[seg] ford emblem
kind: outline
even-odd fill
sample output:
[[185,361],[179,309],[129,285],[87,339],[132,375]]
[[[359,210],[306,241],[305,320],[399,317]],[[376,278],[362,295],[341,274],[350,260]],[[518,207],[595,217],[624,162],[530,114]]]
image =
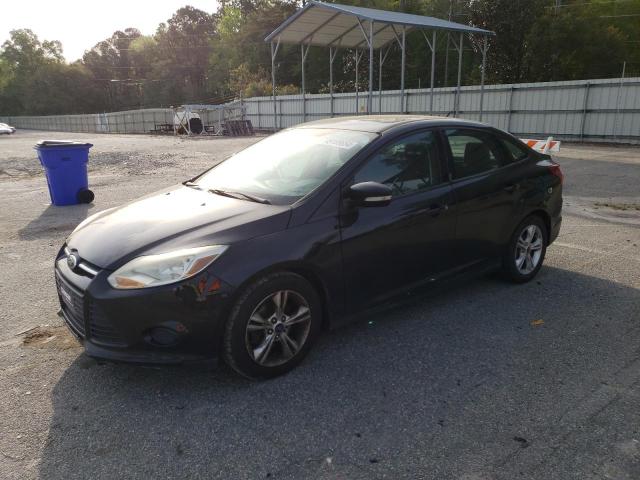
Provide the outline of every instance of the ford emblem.
[[67,263],[68,267],[72,270],[75,269],[78,264],[78,257],[74,254],[70,254],[67,258]]

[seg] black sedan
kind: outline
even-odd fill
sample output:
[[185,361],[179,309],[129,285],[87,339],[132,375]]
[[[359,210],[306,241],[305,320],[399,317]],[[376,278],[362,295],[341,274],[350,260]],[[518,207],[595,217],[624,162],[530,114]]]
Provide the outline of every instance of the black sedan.
[[563,172],[549,156],[533,151],[511,135],[482,124],[454,119],[414,116],[369,116],[326,120],[300,125],[266,138],[185,183],[89,217],[68,237],[55,262],[55,274],[63,315],[71,331],[81,339],[89,355],[106,359],[150,363],[169,363],[218,356],[246,377],[263,378],[283,374],[302,360],[323,328],[332,328],[390,302],[407,291],[428,292],[456,277],[499,269],[512,282],[529,282],[541,268],[547,246],[557,238],[561,222]]

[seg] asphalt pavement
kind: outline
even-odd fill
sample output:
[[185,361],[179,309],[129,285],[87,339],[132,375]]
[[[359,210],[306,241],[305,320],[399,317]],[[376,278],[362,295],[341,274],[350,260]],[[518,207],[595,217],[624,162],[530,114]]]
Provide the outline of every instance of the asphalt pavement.
[[[248,382],[214,363],[188,367],[155,368],[98,362],[85,356],[59,320],[51,264],[66,235],[86,216],[192,176],[255,139],[181,140],[140,136],[22,132],[0,140],[0,374],[0,479],[112,479],[116,478],[299,479],[629,479],[640,479],[640,209],[640,149],[636,147],[564,145],[558,158],[565,172],[566,207],[561,235],[547,253],[545,264],[536,280],[524,285],[511,285],[491,275],[472,280],[433,297],[420,298],[341,329],[324,334],[307,359],[289,375],[265,382]],[[87,140],[95,144],[90,176],[96,200],[93,206],[49,207],[47,189],[30,145],[43,136]]]

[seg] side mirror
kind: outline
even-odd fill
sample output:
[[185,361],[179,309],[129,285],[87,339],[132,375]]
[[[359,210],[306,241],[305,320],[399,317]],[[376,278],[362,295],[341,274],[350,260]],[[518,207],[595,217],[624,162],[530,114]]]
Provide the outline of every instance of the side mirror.
[[392,189],[386,185],[375,182],[363,182],[350,186],[348,193],[349,198],[356,206],[385,206],[389,204],[392,198]]

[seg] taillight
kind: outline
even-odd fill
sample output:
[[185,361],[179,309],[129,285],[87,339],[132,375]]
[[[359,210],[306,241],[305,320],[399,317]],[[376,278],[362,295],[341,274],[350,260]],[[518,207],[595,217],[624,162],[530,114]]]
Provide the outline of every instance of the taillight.
[[560,165],[556,164],[549,166],[549,169],[552,174],[560,179],[560,183],[563,184],[563,182],[564,176],[562,171],[561,170]]

